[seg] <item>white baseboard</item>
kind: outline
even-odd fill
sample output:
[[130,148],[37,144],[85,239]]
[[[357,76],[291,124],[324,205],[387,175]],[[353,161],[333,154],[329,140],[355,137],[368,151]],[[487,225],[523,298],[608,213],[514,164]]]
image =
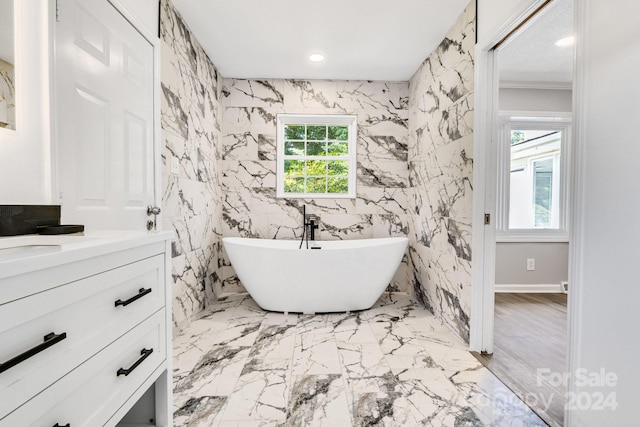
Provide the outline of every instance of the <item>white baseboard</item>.
[[494,292],[497,293],[564,293],[561,284],[494,284]]

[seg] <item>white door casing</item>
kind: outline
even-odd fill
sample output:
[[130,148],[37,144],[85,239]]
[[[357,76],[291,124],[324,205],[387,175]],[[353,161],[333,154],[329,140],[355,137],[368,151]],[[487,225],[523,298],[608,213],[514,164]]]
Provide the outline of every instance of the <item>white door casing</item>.
[[131,24],[136,20],[120,7],[116,7],[105,0],[58,0],[58,21],[55,25],[54,103],[57,185],[61,204],[63,223],[84,224],[87,229],[123,229],[144,230],[147,223],[147,205],[157,206],[159,173],[157,93],[157,44],[150,35]]
[[[498,65],[494,47],[514,31],[525,29],[519,26],[549,1],[547,0],[529,0],[519,3],[509,14],[505,13],[504,21],[497,27],[483,32],[475,48],[475,70],[474,137],[474,188],[472,236],[474,259],[472,273],[472,293],[470,331],[470,349],[488,353],[493,353],[495,258],[495,233],[497,177],[497,134]],[[485,213],[490,215],[490,224],[485,225]],[[480,26],[484,20],[482,15],[478,17]],[[498,4],[498,0],[491,3]]]

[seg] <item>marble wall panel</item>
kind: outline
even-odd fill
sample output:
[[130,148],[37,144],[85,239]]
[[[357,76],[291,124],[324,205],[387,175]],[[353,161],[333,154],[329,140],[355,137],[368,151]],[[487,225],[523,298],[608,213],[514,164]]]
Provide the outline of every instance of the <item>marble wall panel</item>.
[[0,128],[16,129],[15,104],[15,72],[14,65],[0,58]]
[[[192,318],[216,300],[217,290],[222,287],[220,271],[226,266],[221,244],[223,215],[220,119],[221,115],[219,96],[219,77],[216,69],[169,0],[162,0],[160,17],[161,47],[161,119],[163,148],[162,152],[163,228],[175,231],[176,236],[172,246],[173,314],[174,332],[178,332],[189,324]],[[173,163],[178,167],[172,170]]]
[[407,200],[409,220],[408,225],[410,239],[409,264],[411,268],[410,283],[415,296],[463,338],[468,341],[471,292],[471,235],[473,151],[473,113],[475,5],[472,1],[449,31],[439,46],[423,63],[410,81],[408,153],[408,179]]
[[[351,239],[406,235],[409,230],[406,211],[408,179],[408,82],[333,81],[323,80],[254,80],[222,79],[221,100],[223,109],[222,131],[224,235],[269,238],[301,238],[302,208],[306,204],[307,212],[319,215],[320,219],[319,239]],[[276,117],[278,113],[331,114],[354,114],[358,116],[357,175],[357,197],[353,199],[281,199],[275,198],[276,146]],[[408,291],[407,266],[406,261],[391,285],[391,289]],[[237,290],[238,280],[225,274],[235,274],[227,268],[221,282]]]

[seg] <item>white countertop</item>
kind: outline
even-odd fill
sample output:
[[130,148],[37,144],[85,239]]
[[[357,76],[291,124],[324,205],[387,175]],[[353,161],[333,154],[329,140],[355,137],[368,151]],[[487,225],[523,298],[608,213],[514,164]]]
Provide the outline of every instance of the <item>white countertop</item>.
[[129,249],[135,247],[172,239],[175,234],[171,231],[158,231],[154,232],[138,231],[94,231],[82,233],[61,235],[29,235],[6,237],[0,237],[0,279],[28,272],[77,261]]

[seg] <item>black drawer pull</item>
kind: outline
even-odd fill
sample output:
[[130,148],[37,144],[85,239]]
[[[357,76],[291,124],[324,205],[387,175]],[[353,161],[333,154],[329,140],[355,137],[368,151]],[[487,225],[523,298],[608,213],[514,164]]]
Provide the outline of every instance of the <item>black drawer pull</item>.
[[153,353],[153,349],[144,349],[144,347],[141,351],[141,356],[130,368],[126,369],[122,368],[118,369],[117,374],[117,376],[123,375],[127,376],[132,372],[148,357]]
[[52,427],[70,427],[70,423],[64,424],[66,425],[61,425],[58,423],[57,423]]
[[139,292],[139,293],[125,301],[123,301],[119,299],[115,302],[115,306],[126,306],[144,296],[150,293],[151,293],[152,289],[151,288],[145,289],[140,287]]
[[63,340],[67,337],[67,334],[63,332],[63,333],[57,335],[53,332],[44,336],[44,342],[11,359],[4,363],[0,364],[0,373],[5,371],[11,368],[32,357],[50,347]]

